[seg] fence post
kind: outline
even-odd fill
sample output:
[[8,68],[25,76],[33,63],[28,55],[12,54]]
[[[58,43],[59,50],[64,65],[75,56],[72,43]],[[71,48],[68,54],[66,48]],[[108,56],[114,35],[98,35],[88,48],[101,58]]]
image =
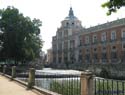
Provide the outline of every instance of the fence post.
[[80,76],[81,84],[81,95],[94,95],[94,85],[93,74],[90,72],[85,72],[81,73],[81,78]]
[[6,72],[6,65],[4,65],[3,68],[3,76]]
[[2,66],[0,64],[0,72],[2,72]]
[[12,69],[12,73],[11,76],[12,74],[12,79],[16,77],[16,66],[13,66]]
[[33,88],[31,87],[35,85],[35,69],[34,68],[30,68],[29,73],[28,86],[28,88]]

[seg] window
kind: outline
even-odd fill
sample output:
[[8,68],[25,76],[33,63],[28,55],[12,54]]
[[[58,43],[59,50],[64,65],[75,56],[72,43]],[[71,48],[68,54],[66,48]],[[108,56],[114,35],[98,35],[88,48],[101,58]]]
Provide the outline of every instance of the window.
[[86,61],[89,62],[90,60],[90,54],[86,54],[85,57]]
[[68,36],[68,30],[64,30],[64,36]]
[[79,50],[79,60],[81,63],[82,59],[82,50]]
[[102,53],[102,59],[106,59],[106,53]]
[[97,60],[98,58],[97,53],[95,53],[93,57],[93,58]]
[[82,46],[82,36],[79,36],[79,46]]
[[93,35],[93,43],[97,42],[97,35]]
[[68,42],[65,41],[64,44],[64,49],[68,49]]
[[57,45],[55,44],[53,44],[53,50],[57,50]]
[[85,43],[88,44],[89,44],[89,36],[86,36],[85,39]]
[[102,62],[106,62],[107,60],[107,54],[106,53],[102,53]]
[[86,49],[86,52],[89,52],[89,49]]
[[69,23],[67,21],[66,26],[69,26]]
[[80,38],[80,42],[79,45],[82,46],[82,40]]
[[61,63],[61,57],[59,57],[59,63]]
[[111,52],[111,58],[116,59],[117,57],[117,53],[115,52]]
[[74,40],[70,40],[70,48],[74,48],[75,46],[75,41]]
[[94,51],[97,51],[97,48],[94,48]]
[[122,38],[125,38],[125,29],[122,33]]
[[74,26],[74,22],[72,22],[72,26]]
[[60,42],[58,46],[60,51],[61,49],[62,51],[62,44]]
[[115,40],[116,38],[116,31],[112,31],[111,34],[111,40]]
[[82,50],[79,50],[79,54],[82,54]]
[[117,48],[114,46],[111,48],[114,50]]
[[106,41],[106,32],[102,33],[101,37],[101,41],[104,41],[102,42]]
[[61,38],[62,36],[62,32],[58,32],[58,38]]
[[124,50],[125,48],[125,44],[124,43],[122,47],[123,47]]
[[103,50],[106,50],[106,47],[103,47]]

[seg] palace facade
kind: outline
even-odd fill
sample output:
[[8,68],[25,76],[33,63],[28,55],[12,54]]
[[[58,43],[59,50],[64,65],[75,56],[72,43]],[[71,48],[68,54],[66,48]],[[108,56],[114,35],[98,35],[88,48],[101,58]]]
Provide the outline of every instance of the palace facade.
[[61,27],[57,29],[56,36],[55,35],[52,39],[52,44],[53,62],[56,63],[64,63],[68,62],[73,63],[113,63],[118,63],[125,62],[125,18],[119,19],[99,25],[93,27],[87,28],[82,27],[81,22],[74,14],[72,8],[70,8],[69,13],[69,14],[61,23]]

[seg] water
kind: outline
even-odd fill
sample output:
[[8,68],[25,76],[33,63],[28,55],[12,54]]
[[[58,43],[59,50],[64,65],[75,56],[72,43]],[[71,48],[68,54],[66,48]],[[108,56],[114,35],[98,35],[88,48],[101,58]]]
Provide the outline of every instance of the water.
[[65,75],[63,74],[68,75],[66,74],[71,75],[69,74],[74,75],[80,75],[81,73],[81,71],[73,70],[63,70],[55,69],[47,68],[43,68],[43,70],[36,70],[36,73],[46,74],[50,74],[54,75],[52,74],[56,75],[54,74],[59,75],[63,75],[61,74]]
[[[68,90],[73,90],[74,92],[73,87],[74,89],[77,85],[79,87],[76,87],[80,89],[80,79],[79,75],[81,74],[81,71],[73,70],[65,70],[53,69],[49,68],[45,68],[42,70],[36,70],[36,74],[39,75],[39,74],[42,75],[53,75],[52,77],[42,78],[36,78],[35,81],[35,85],[38,87],[53,91],[55,91],[59,93],[61,93],[60,90],[57,89],[63,89],[64,84],[65,85],[67,86],[65,87],[64,88],[70,89]],[[67,75],[67,76],[63,78],[59,78],[58,75],[63,75],[61,76]],[[20,78],[20,80],[26,81],[26,78]],[[78,77],[68,76],[69,75],[78,75]],[[59,88],[60,87],[62,88]]]

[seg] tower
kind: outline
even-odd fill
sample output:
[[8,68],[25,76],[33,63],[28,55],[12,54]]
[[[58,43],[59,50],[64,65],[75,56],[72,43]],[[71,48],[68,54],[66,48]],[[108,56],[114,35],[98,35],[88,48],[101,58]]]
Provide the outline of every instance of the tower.
[[55,53],[54,53],[56,61],[56,63],[65,63],[73,61],[76,62],[78,59],[78,51],[76,51],[78,50],[74,51],[74,48],[77,48],[79,43],[79,38],[78,36],[74,36],[74,38],[68,38],[74,35],[72,34],[79,32],[82,28],[81,22],[74,14],[73,8],[71,6],[69,10],[68,16],[64,18],[64,19],[61,23],[61,27],[57,29],[56,36],[55,35],[56,41],[53,41],[53,46],[55,46],[55,49],[54,47],[52,48],[57,50],[52,50],[57,52]]

